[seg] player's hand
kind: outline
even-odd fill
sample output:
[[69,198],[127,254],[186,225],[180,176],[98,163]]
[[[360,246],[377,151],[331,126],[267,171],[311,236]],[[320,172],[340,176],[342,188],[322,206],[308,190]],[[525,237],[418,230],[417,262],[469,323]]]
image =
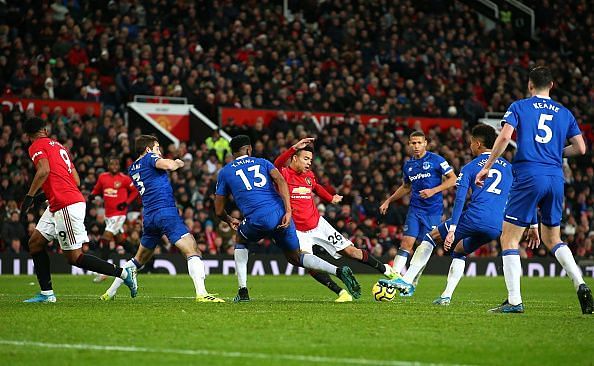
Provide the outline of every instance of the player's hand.
[[332,199],[331,203],[333,204],[337,204],[341,202],[343,198],[343,196],[336,194],[335,194]]
[[27,194],[23,200],[23,201],[21,205],[21,218],[26,216],[31,207],[32,207],[34,198],[33,196]]
[[176,159],[174,160],[178,167],[178,169],[183,168],[185,164],[183,160],[179,159]]
[[298,150],[302,149],[306,147],[310,144],[316,139],[314,138],[305,138],[301,140],[294,145],[293,146],[294,149]]
[[231,227],[233,230],[237,231],[239,226],[241,222],[239,219],[232,217],[231,216],[228,222],[228,223]]
[[525,233],[525,237],[528,241],[528,247],[532,249],[537,249],[540,245],[540,241],[538,227],[533,228],[531,227],[527,229]]
[[427,199],[431,197],[436,194],[435,190],[433,189],[423,189],[425,190],[421,190],[419,193],[422,198]]
[[455,232],[453,231],[449,231],[444,241],[444,249],[447,251],[449,251],[453,243],[455,236]]
[[291,220],[291,212],[286,212],[282,219],[281,224],[277,227],[280,229],[284,229],[289,227]]
[[390,203],[386,200],[380,207],[379,210],[380,214],[385,215],[389,207]]
[[123,202],[121,203],[116,206],[117,210],[122,211],[126,209],[128,205],[127,202]]
[[485,180],[488,175],[488,170],[486,169],[481,169],[475,178],[475,184],[479,187],[483,187],[484,183]]

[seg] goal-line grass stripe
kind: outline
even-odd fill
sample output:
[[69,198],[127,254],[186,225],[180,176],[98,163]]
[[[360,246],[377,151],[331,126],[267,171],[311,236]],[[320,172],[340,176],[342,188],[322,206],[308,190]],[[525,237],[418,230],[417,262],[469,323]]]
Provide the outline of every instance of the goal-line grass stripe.
[[392,360],[386,360],[332,357],[289,354],[244,352],[240,352],[209,350],[198,350],[159,348],[153,348],[129,346],[112,346],[106,345],[84,344],[51,343],[31,341],[0,339],[0,345],[4,345],[56,349],[98,351],[131,352],[139,353],[170,354],[194,356],[206,356],[226,358],[238,358],[253,359],[295,361],[310,363],[363,365],[398,366],[413,366],[446,365],[451,366],[454,364],[438,364],[415,362]]

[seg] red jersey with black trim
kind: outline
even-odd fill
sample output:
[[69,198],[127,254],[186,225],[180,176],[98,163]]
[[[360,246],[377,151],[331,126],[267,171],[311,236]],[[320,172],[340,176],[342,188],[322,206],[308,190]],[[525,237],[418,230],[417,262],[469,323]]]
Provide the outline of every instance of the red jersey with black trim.
[[323,186],[319,185],[316,180],[315,175],[311,171],[299,173],[289,167],[285,167],[286,162],[297,152],[292,146],[277,158],[274,163],[275,167],[279,170],[287,182],[289,190],[291,207],[292,207],[292,216],[297,230],[302,231],[312,230],[318,226],[320,215],[314,200],[314,192],[323,200],[327,202],[332,202],[333,196],[325,190]]
[[29,155],[36,167],[41,159],[48,159],[50,172],[47,178],[43,184],[42,189],[48,199],[50,211],[55,212],[69,205],[80,202],[86,202],[77,185],[73,175],[74,167],[69,151],[62,145],[58,142],[47,137],[43,137],[34,141],[28,149]]
[[126,203],[128,205],[138,197],[138,192],[129,176],[120,172],[119,172],[114,175],[108,172],[106,172],[99,175],[96,184],[91,193],[93,195],[102,195],[104,201],[105,215],[107,217],[119,216],[126,215],[127,211],[127,207],[122,210],[118,210],[117,206],[122,203]]

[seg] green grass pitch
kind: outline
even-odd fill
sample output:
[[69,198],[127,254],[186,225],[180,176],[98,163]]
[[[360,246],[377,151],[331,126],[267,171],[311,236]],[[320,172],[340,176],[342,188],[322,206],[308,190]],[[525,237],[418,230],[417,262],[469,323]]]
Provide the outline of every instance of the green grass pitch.
[[236,279],[231,276],[208,276],[207,287],[229,301],[224,304],[199,304],[193,302],[193,286],[188,276],[139,275],[140,296],[130,300],[128,289],[123,287],[115,301],[104,303],[97,300],[109,284],[93,284],[89,276],[55,275],[53,280],[58,300],[57,304],[25,304],[20,302],[38,291],[36,280],[31,276],[0,276],[0,365],[7,365],[293,365],[424,365],[428,364],[501,365],[594,365],[594,317],[581,315],[575,292],[568,278],[522,278],[526,314],[488,314],[486,310],[500,303],[506,294],[503,278],[463,278],[450,307],[438,307],[430,304],[445,285],[445,277],[425,276],[413,298],[396,298],[393,302],[379,303],[372,300],[370,290],[377,276],[358,275],[363,288],[363,298],[353,303],[335,304],[333,294],[308,277],[288,276],[249,277],[251,303],[235,304],[230,301],[236,290]]

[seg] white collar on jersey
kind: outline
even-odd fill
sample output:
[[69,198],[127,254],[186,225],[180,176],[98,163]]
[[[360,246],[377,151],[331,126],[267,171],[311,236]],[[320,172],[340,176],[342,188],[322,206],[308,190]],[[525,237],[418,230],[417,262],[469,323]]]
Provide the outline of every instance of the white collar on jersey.
[[246,154],[241,156],[240,156],[235,159],[236,160],[247,158],[249,156]]
[[545,99],[551,99],[550,97],[538,95],[535,95],[535,97]]

